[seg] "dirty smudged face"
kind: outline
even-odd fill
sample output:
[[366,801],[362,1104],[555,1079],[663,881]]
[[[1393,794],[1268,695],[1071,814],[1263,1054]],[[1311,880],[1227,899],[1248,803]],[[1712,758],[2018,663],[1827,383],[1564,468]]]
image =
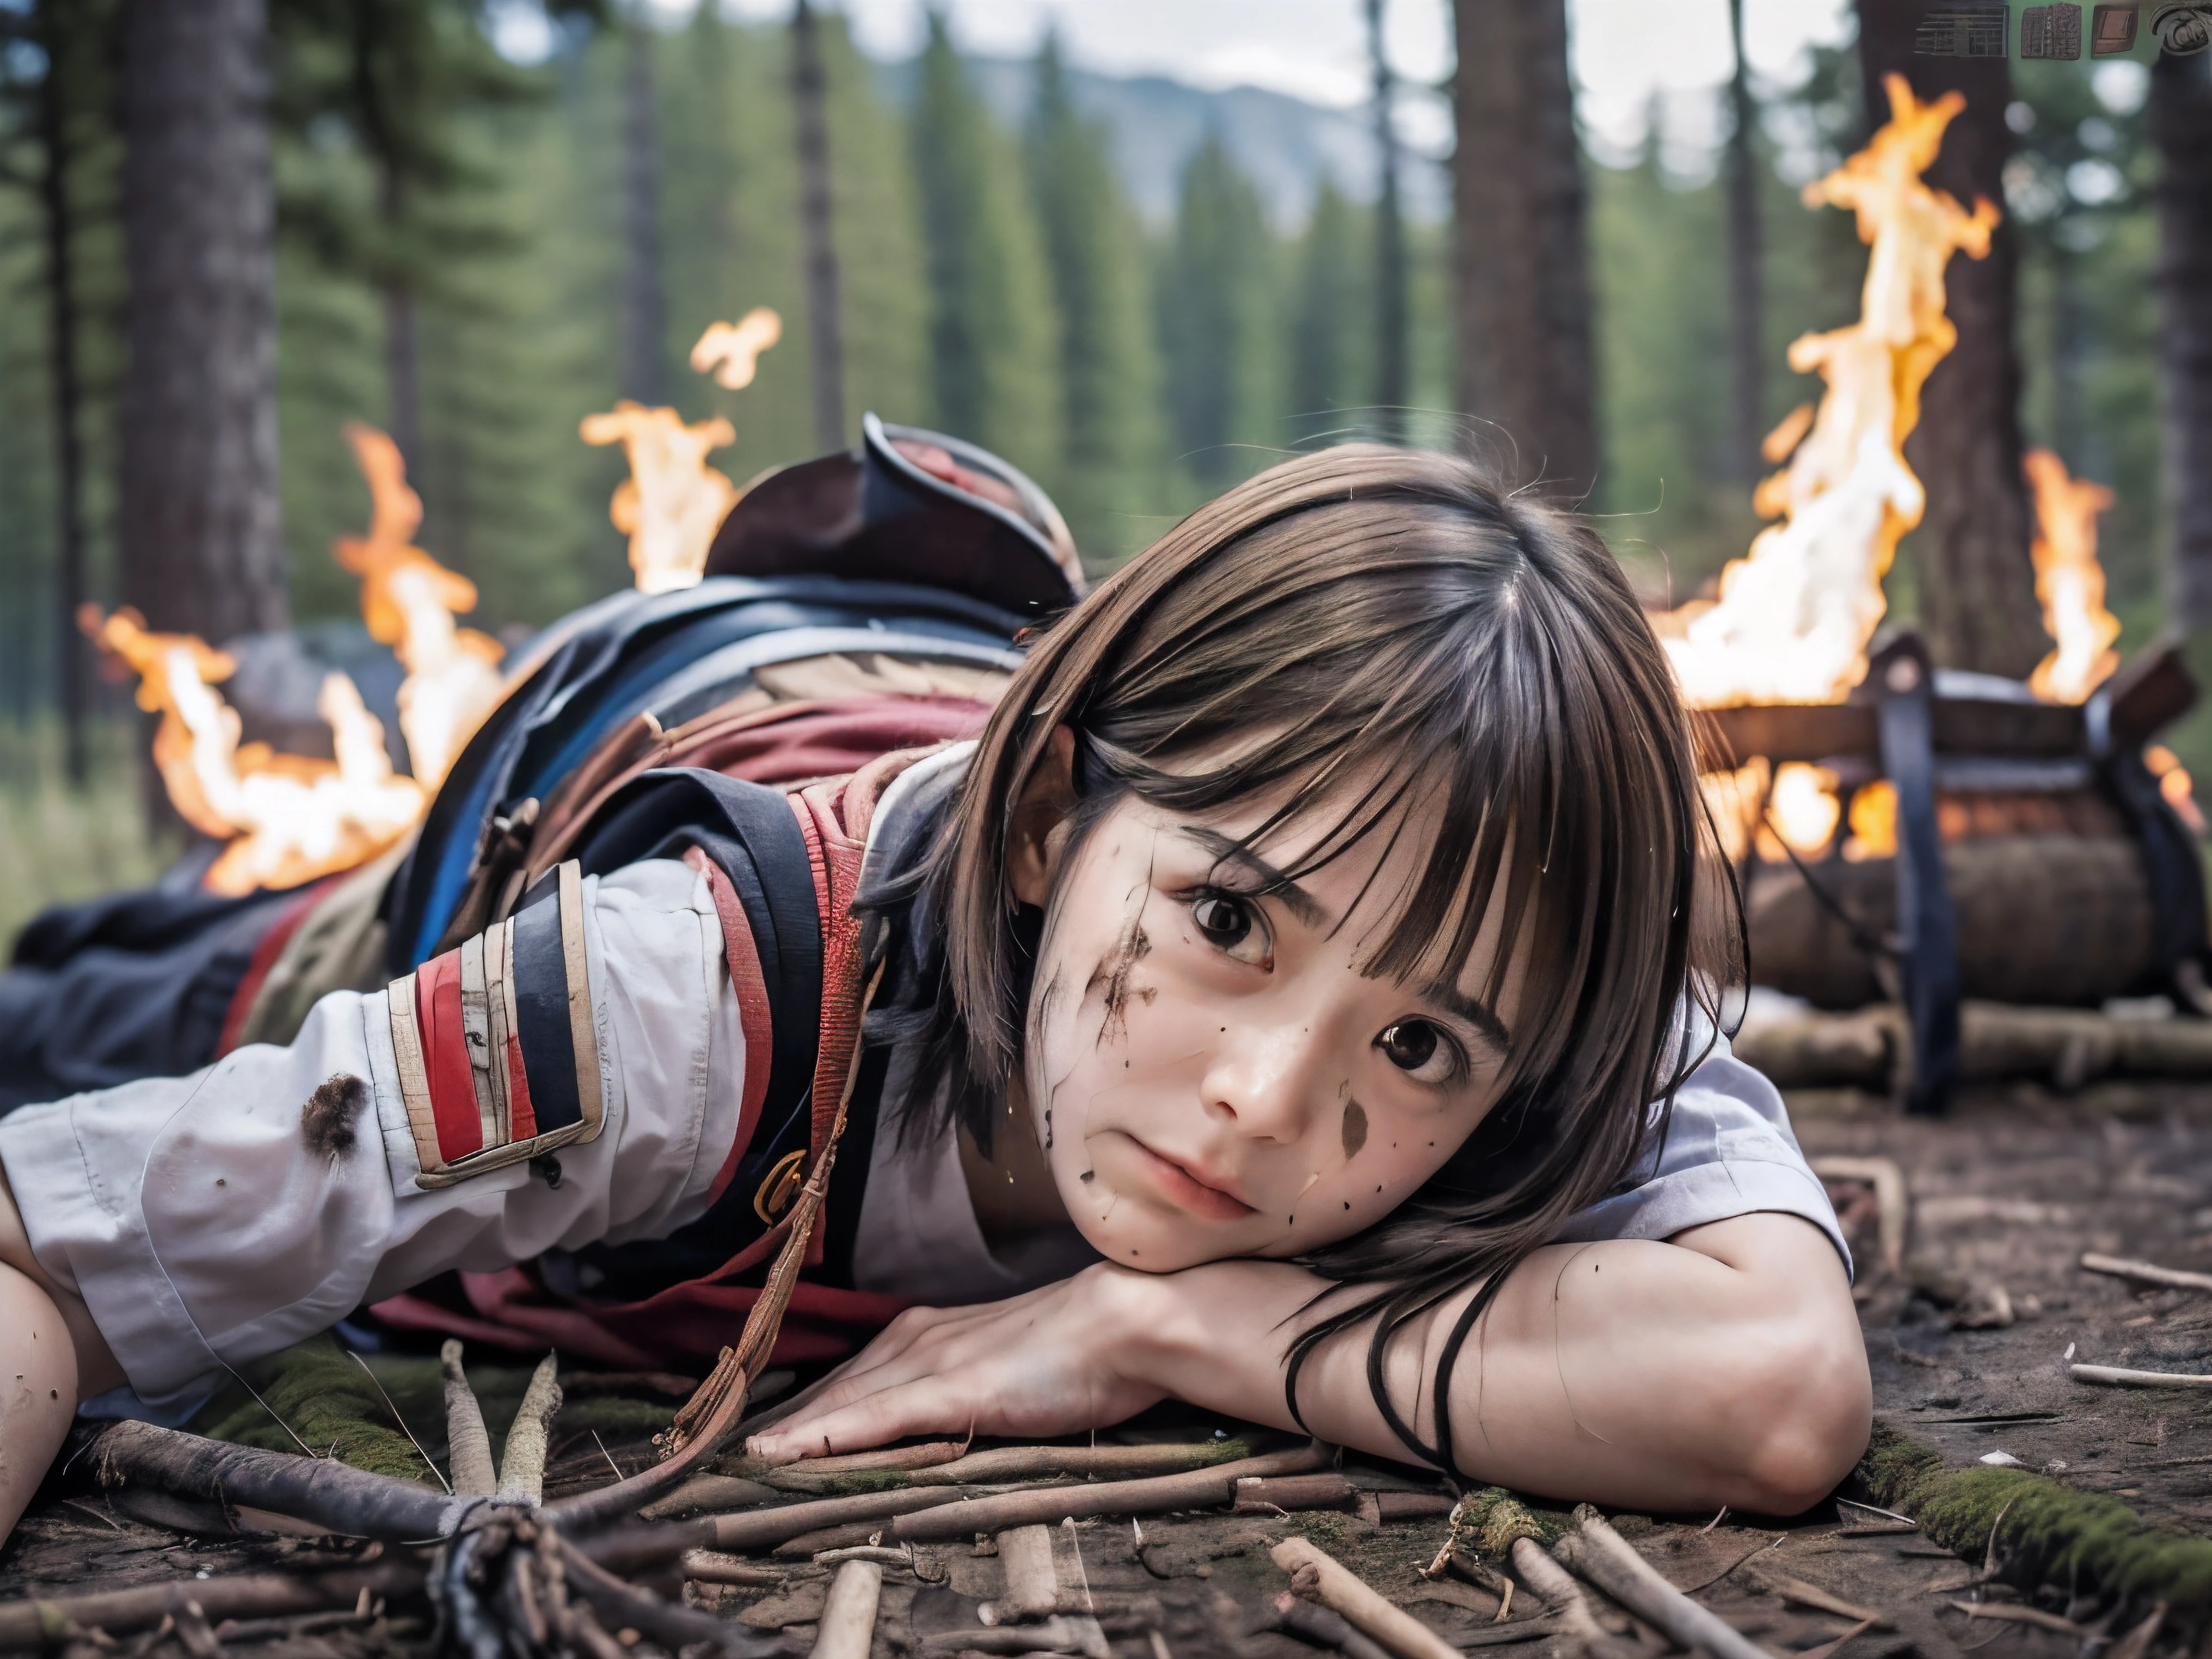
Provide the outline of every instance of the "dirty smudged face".
[[1261,806],[1214,817],[1166,811],[1133,797],[1123,799],[1054,873],[1018,1086],[1063,1204],[1094,1249],[1129,1267],[1164,1273],[1231,1256],[1291,1257],[1369,1227],[1419,1188],[1472,1132],[1495,1099],[1511,1020],[1513,975],[1498,1010],[1477,1001],[1500,920],[1487,918],[1472,958],[1450,979],[1369,977],[1362,964],[1386,936],[1398,896],[1417,878],[1425,836],[1379,834],[1291,884],[1282,880],[1327,823],[1289,826],[1249,857],[1237,842],[1267,816]]

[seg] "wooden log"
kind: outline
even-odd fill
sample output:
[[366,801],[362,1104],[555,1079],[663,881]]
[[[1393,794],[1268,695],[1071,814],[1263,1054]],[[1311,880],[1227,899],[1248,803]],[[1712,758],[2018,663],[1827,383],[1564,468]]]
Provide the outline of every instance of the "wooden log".
[[1303,1448],[1182,1474],[1141,1480],[1055,1487],[973,1498],[899,1515],[885,1534],[902,1542],[941,1541],[1029,1523],[1055,1523],[1064,1516],[1158,1513],[1224,1506],[1231,1502],[1239,1477],[1302,1474],[1322,1465],[1332,1453],[1316,1441]]
[[[1364,1494],[1339,1472],[1324,1471],[1309,1474],[1276,1477],[1246,1477],[1237,1480],[1232,1511],[1240,1514],[1272,1514],[1287,1511],[1321,1510],[1358,1510]],[[1444,1511],[1452,1505],[1446,1499]]]
[[811,1659],[868,1659],[872,1643],[884,1571],[880,1563],[850,1559],[840,1565],[831,1583],[811,1651]]
[[[2119,1019],[2089,1010],[1967,1002],[1961,1008],[1960,1076],[1970,1082],[2037,1077],[2065,1091],[2104,1077],[2212,1077],[2212,1021],[2195,1018]],[[1837,1084],[1884,1090],[1909,1053],[1910,1039],[1901,1010],[1884,1005],[1846,1015],[1820,1012],[1758,1022],[1740,1032],[1734,1052],[1784,1088]]]
[[1459,1659],[1458,1651],[1433,1629],[1386,1600],[1351,1571],[1304,1538],[1292,1537],[1276,1545],[1270,1553],[1276,1565],[1291,1577],[1293,1591],[1337,1613],[1399,1659]]
[[[1945,878],[1957,919],[1960,985],[1966,997],[2018,1004],[2094,1005],[2124,993],[2152,967],[2154,931],[2150,895],[2138,846],[2124,835],[2002,835],[1950,842],[1943,848]],[[1757,982],[1807,998],[1820,1007],[1845,1010],[1875,1001],[1883,994],[1877,974],[1846,926],[1812,892],[1794,865],[1759,865],[1747,884],[1746,909],[1752,966]],[[1868,939],[1886,939],[1895,928],[1896,872],[1893,860],[1831,860],[1811,866],[1823,890]]]

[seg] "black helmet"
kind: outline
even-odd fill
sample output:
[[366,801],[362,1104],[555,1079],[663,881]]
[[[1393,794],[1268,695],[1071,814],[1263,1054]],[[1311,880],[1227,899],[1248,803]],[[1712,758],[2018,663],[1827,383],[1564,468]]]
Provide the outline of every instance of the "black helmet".
[[972,443],[926,429],[886,424],[872,413],[863,416],[861,447],[769,471],[753,480],[723,521],[708,556],[704,574],[758,577],[808,574],[910,583],[951,589],[1027,617],[1066,609],[1083,596],[1085,584],[1074,544],[1059,513],[1039,486],[1011,465]]

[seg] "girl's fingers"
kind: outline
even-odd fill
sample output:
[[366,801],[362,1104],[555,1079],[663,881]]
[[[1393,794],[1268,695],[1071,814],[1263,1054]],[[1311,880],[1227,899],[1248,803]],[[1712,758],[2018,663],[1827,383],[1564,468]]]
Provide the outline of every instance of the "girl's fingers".
[[926,1378],[901,1382],[810,1419],[805,1423],[781,1426],[761,1442],[764,1455],[803,1457],[866,1449],[901,1437],[933,1431],[964,1431],[968,1426],[965,1415],[938,1378]]

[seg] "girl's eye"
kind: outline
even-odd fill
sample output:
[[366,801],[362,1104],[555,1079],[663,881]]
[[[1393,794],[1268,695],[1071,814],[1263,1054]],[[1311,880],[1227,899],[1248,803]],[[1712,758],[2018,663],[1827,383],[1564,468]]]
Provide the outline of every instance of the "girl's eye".
[[1271,942],[1264,922],[1247,901],[1212,893],[1200,896],[1191,904],[1193,922],[1208,942],[1233,958],[1257,965],[1266,965],[1271,957]]
[[1447,1082],[1460,1070],[1457,1046],[1449,1036],[1430,1021],[1414,1019],[1398,1022],[1383,1030],[1374,1043],[1389,1062],[1419,1082],[1437,1084]]

